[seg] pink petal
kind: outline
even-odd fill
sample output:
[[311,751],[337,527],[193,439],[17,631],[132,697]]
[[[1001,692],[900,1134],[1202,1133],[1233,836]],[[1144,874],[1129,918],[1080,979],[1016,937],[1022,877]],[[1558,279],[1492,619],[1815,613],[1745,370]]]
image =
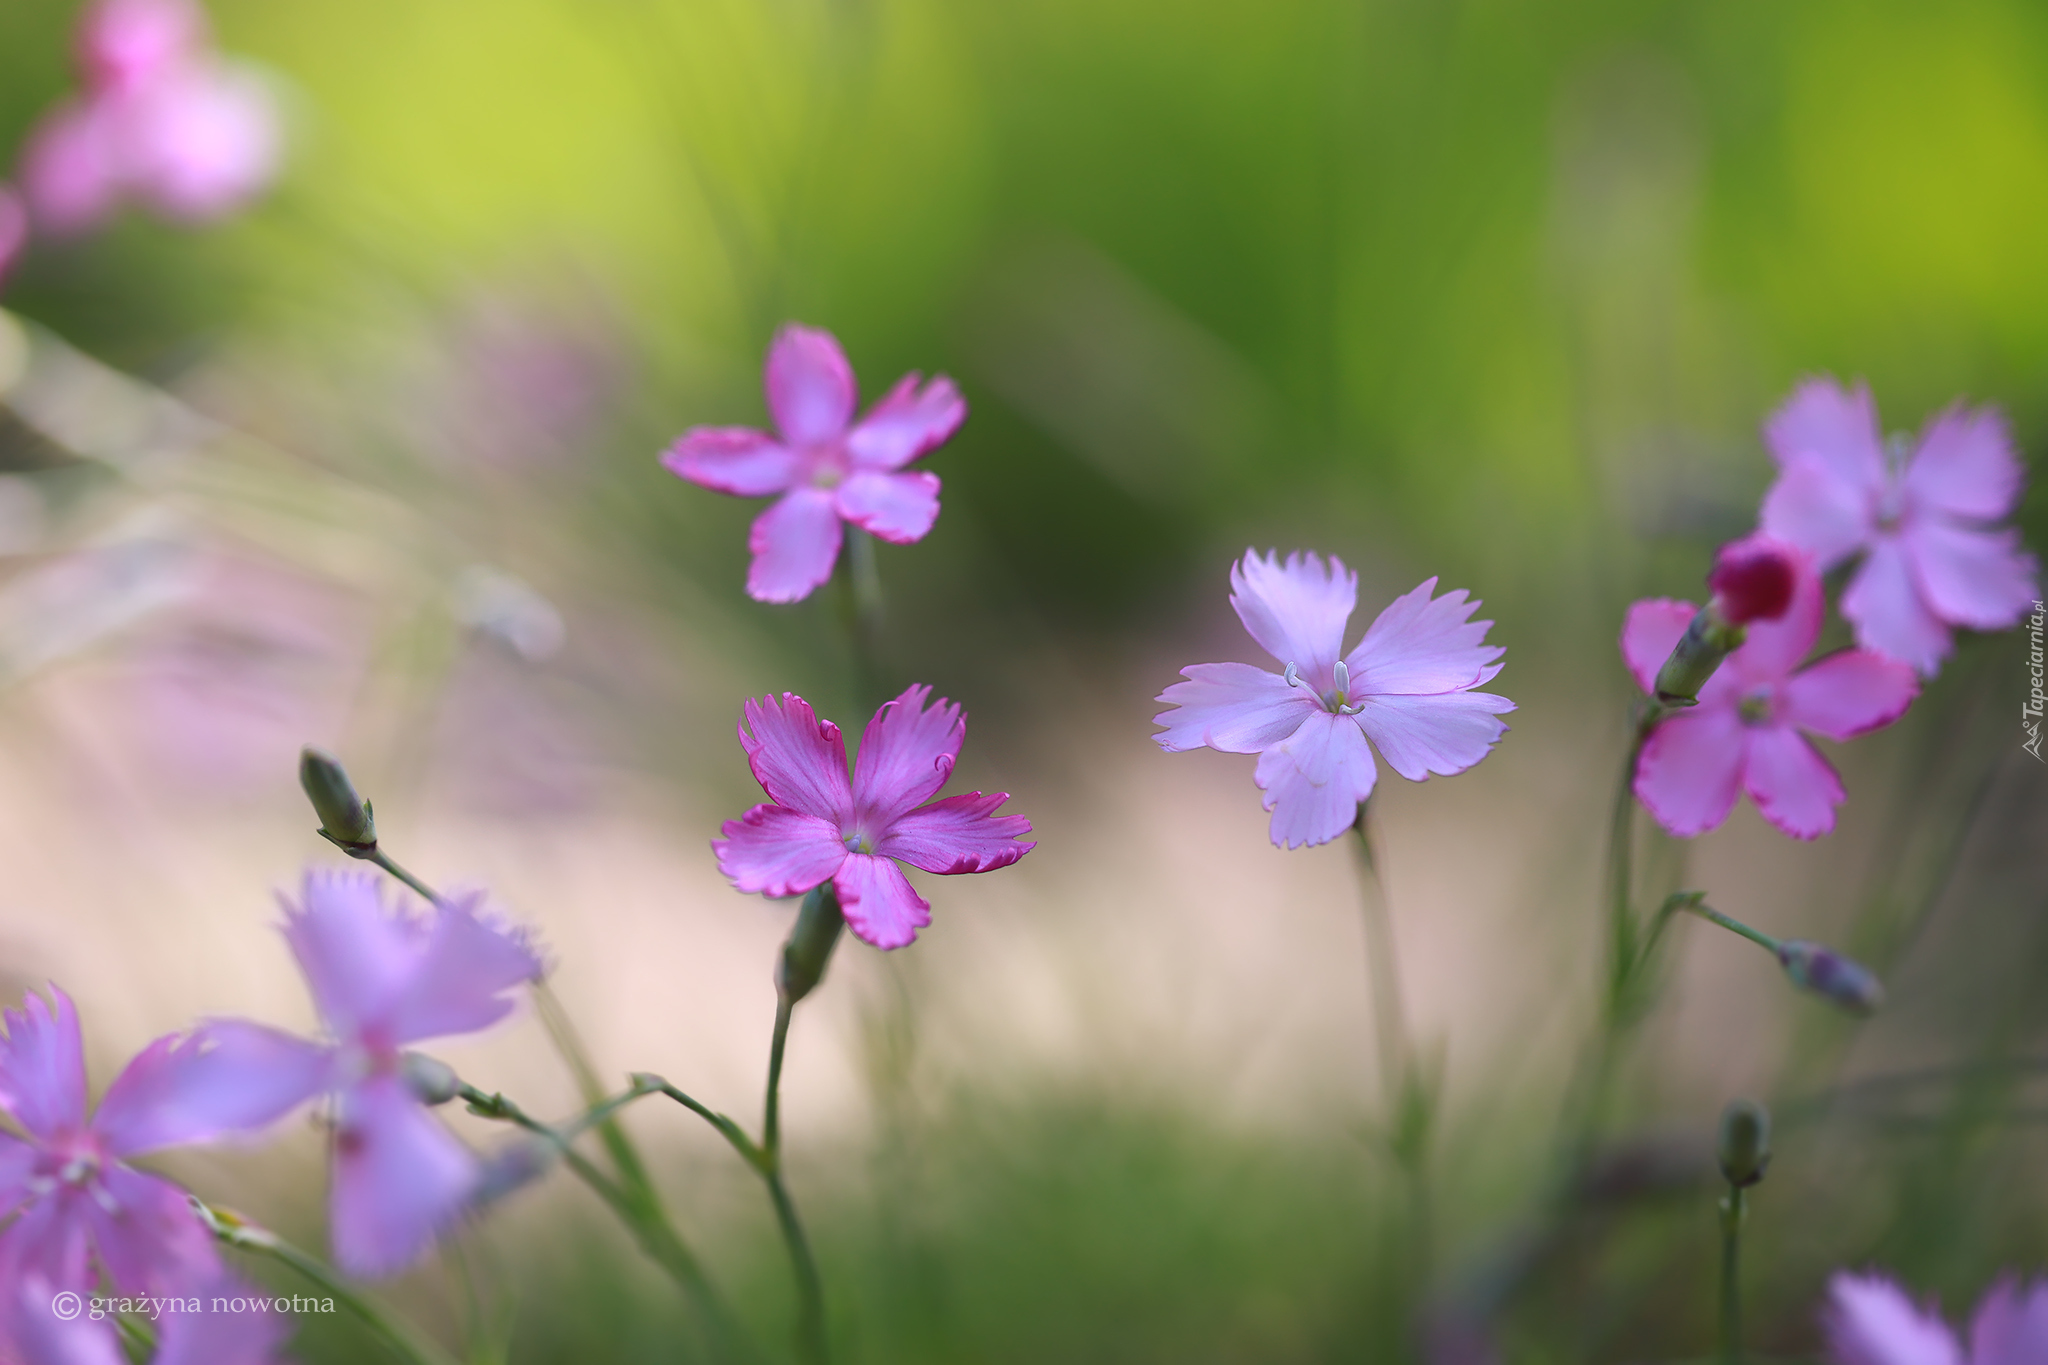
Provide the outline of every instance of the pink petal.
[[322,1019],[336,1036],[349,1037],[380,1020],[417,965],[427,929],[418,919],[386,908],[377,873],[309,868],[304,877],[301,904],[282,901],[286,916],[283,933],[307,980]]
[[32,1196],[31,1182],[39,1156],[40,1148],[0,1130],[0,1225]]
[[1988,522],[2004,518],[2016,506],[2025,476],[2005,420],[1996,408],[1986,407],[1970,410],[1956,404],[1930,421],[1904,474],[1903,488],[1913,502],[1960,519]]
[[849,854],[837,824],[781,806],[757,804],[739,820],[723,823],[722,838],[711,844],[720,869],[740,892],[781,897],[804,893],[833,876]]
[[97,1254],[120,1293],[133,1295],[177,1293],[195,1281],[207,1279],[218,1273],[220,1265],[212,1234],[198,1221],[185,1190],[160,1177],[115,1164],[104,1169],[98,1198],[82,1202]]
[[1842,742],[1892,723],[1904,713],[1919,692],[1919,680],[1909,665],[1871,651],[1845,650],[1825,657],[1789,678],[1782,688],[1779,718],[1786,724]]
[[4,279],[27,242],[29,226],[27,206],[21,196],[8,186],[0,183],[0,282]]
[[853,810],[843,739],[837,724],[819,720],[806,700],[791,693],[783,693],[779,699],[771,695],[745,702],[739,736],[754,777],[775,803],[839,826],[849,823]]
[[789,444],[800,446],[828,442],[844,433],[856,405],[855,375],[835,338],[828,332],[791,323],[780,330],[771,346],[764,371],[768,406],[779,431]]
[[920,388],[920,374],[908,374],[847,434],[846,450],[856,468],[885,471],[896,470],[944,443],[955,433],[967,415],[967,405],[950,378],[938,374]]
[[906,473],[855,472],[836,488],[836,504],[841,516],[880,538],[898,544],[914,543],[929,532],[939,513],[940,479],[929,471],[919,470]]
[[2000,630],[2011,626],[2028,614],[2036,597],[2037,563],[2021,546],[2017,529],[1986,530],[1969,528],[1935,518],[1921,518],[1908,523],[1900,538],[1924,603],[1940,621],[1981,630]]
[[133,106],[125,110],[127,164],[135,191],[163,216],[190,223],[215,219],[243,206],[271,183],[282,153],[281,118],[265,80],[239,67],[216,61],[186,67],[124,96]]
[[1309,714],[1293,735],[1263,752],[1255,769],[1255,782],[1264,792],[1263,807],[1272,812],[1268,837],[1276,847],[1290,848],[1325,843],[1342,835],[1356,821],[1358,805],[1369,797],[1376,781],[1376,767],[1363,733],[1352,719],[1319,709]]
[[424,1253],[461,1213],[480,1172],[476,1158],[420,1105],[397,1077],[380,1075],[342,1093],[335,1136],[331,1207],[331,1233],[337,1262],[351,1274],[376,1278],[403,1270]]
[[120,155],[108,112],[99,104],[73,101],[56,107],[31,132],[20,163],[20,184],[37,229],[55,236],[71,236],[97,227],[112,213],[121,188]]
[[447,898],[434,910],[416,965],[393,1000],[383,1025],[390,1040],[400,1044],[480,1030],[500,1020],[515,1007],[507,992],[543,976],[544,965],[526,935],[485,912],[482,893]]
[[751,556],[746,592],[757,601],[783,603],[801,600],[830,578],[842,541],[842,528],[833,491],[808,486],[794,489],[775,502],[753,522],[748,539]]
[[1857,644],[1908,663],[1924,676],[1933,677],[1951,648],[1950,631],[1932,612],[1922,598],[1905,548],[1897,537],[1878,538],[1839,600],[1840,613],[1854,626]]
[[1433,694],[1479,685],[1495,676],[1504,648],[1482,644],[1492,622],[1468,620],[1480,604],[1461,589],[1431,599],[1438,580],[1434,576],[1397,599],[1381,612],[1347,660],[1352,683],[1350,694],[1354,700],[1362,694]]
[[1919,1310],[1896,1283],[1878,1274],[1860,1276],[1838,1271],[1829,1283],[1829,1302],[1821,1315],[1834,1365],[1965,1365],[1958,1341],[1936,1312]]
[[1686,631],[1698,610],[1694,604],[1670,599],[1648,599],[1634,602],[1626,612],[1619,644],[1623,658],[1644,693],[1654,693],[1656,676]]
[[1181,708],[1156,715],[1153,723],[1169,727],[1152,738],[1167,752],[1181,752],[1204,746],[1228,753],[1257,753],[1295,733],[1308,713],[1321,708],[1306,688],[1290,685],[1279,675],[1243,663],[1197,664],[1181,670],[1187,680],[1170,685],[1156,700]]
[[264,1026],[242,1020],[216,1020],[202,1025],[190,1035],[158,1038],[134,1058],[110,1086],[92,1119],[92,1127],[115,1156],[128,1157],[262,1128],[329,1087],[332,1068],[330,1049]]
[[2008,1276],[1997,1282],[1981,1302],[1973,1318],[1971,1333],[1970,1365],[2037,1365],[2048,1360],[2048,1283],[2038,1283],[2027,1289]]
[[1678,837],[1694,837],[1723,823],[1740,795],[1748,734],[1732,704],[1703,703],[1658,723],[1643,746],[1633,787],[1636,796],[1664,828]]
[[[1744,643],[1735,650],[1715,682],[1727,685],[1738,681],[1745,686],[1779,683],[1810,654],[1819,637],[1825,613],[1825,590],[1815,559],[1803,554],[1799,555],[1792,598],[1782,615],[1774,620],[1756,620],[1746,625]],[[1703,687],[1702,700],[1711,694]]]
[[1765,424],[1765,444],[1781,465],[1788,465],[1805,455],[1819,459],[1848,484],[1873,495],[1882,490],[1885,480],[1883,445],[1876,410],[1867,386],[1860,381],[1852,391],[1829,379],[1814,379],[1803,382]]
[[1773,537],[1804,548],[1815,555],[1824,572],[1863,546],[1874,532],[1875,495],[1865,486],[1844,478],[1824,460],[1808,454],[1789,461],[1764,497],[1759,518],[1762,530]]
[[0,1043],[0,1105],[32,1135],[48,1141],[62,1131],[84,1123],[86,1106],[86,1081],[79,1024],[74,1005],[63,991],[51,984],[48,1002],[33,992],[27,995],[20,1010],[9,1010],[0,1016],[8,1034]]
[[877,835],[898,817],[936,793],[949,777],[964,739],[964,714],[959,706],[944,699],[926,709],[931,687],[915,684],[879,709],[865,730],[855,764],[852,787],[857,821]]
[[75,44],[88,84],[96,89],[135,87],[169,73],[205,50],[208,27],[203,9],[192,0],[98,0],[80,18]]
[[[0,1231],[0,1288],[17,1283],[34,1273],[60,1288],[90,1292],[95,1280],[90,1258],[90,1226],[84,1211],[90,1197],[75,1193],[60,1193],[32,1200],[13,1222]],[[0,1328],[4,1328],[4,1314],[0,1314]],[[4,1344],[4,1332],[0,1332],[0,1344]]]
[[997,814],[1008,793],[973,793],[947,798],[900,816],[876,844],[876,854],[899,859],[921,870],[944,875],[990,871],[1014,863],[1036,845],[1020,841],[1032,829],[1027,817]]
[[1720,547],[1707,583],[1722,618],[1736,625],[1780,618],[1791,605],[1804,551],[1761,531]]
[[930,924],[929,904],[918,895],[895,862],[886,857],[850,854],[833,880],[847,924],[859,939],[885,951],[905,946],[915,940],[916,931]]
[[[251,1307],[250,1311],[168,1314],[163,1320],[159,1347],[152,1365],[274,1365],[293,1330],[292,1318],[281,1308],[269,1312]],[[257,1291],[225,1273],[207,1284],[185,1292],[199,1295],[210,1309],[214,1299],[261,1298]]]
[[1423,781],[1431,774],[1454,775],[1480,762],[1508,727],[1495,717],[1515,709],[1514,703],[1503,697],[1471,691],[1455,691],[1430,696],[1380,695],[1364,697],[1356,721],[1392,769],[1410,781]]
[[1263,557],[1250,550],[1231,570],[1232,604],[1251,636],[1278,661],[1294,664],[1319,692],[1331,686],[1331,669],[1340,654],[1342,635],[1356,601],[1356,575],[1333,557],[1326,563],[1315,552],[1294,552],[1282,565],[1274,551]]
[[802,458],[764,432],[738,427],[697,427],[691,429],[661,456],[661,465],[678,476],[715,491],[744,496],[756,496],[783,492],[798,483]]
[[[115,1326],[109,1318],[97,1322],[85,1314],[66,1321],[51,1310],[58,1291],[50,1281],[39,1274],[29,1274],[19,1281],[8,1278],[5,1291],[15,1296],[9,1311],[0,1311],[0,1357],[24,1365],[130,1365],[120,1346]],[[18,1354],[6,1355],[8,1338],[12,1337]]]
[[1755,726],[1750,732],[1744,769],[1744,787],[1764,817],[1789,836],[1807,841],[1831,832],[1835,823],[1834,808],[1846,798],[1836,771],[1803,736],[1789,726]]

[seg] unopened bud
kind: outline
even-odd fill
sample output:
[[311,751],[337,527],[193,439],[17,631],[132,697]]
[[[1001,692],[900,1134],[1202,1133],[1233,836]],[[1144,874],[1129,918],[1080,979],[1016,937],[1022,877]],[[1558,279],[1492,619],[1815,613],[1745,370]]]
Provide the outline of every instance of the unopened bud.
[[376,851],[377,838],[370,804],[361,799],[338,759],[321,749],[308,745],[302,751],[300,770],[301,784],[322,823],[318,832],[354,857],[367,857]]
[[1871,1014],[1882,1005],[1885,995],[1882,985],[1874,973],[1859,963],[1821,944],[1803,940],[1785,940],[1778,945],[1778,957],[1789,979],[1797,986],[1820,996],[1843,1010],[1860,1015]]
[[457,1073],[443,1062],[421,1053],[408,1051],[401,1057],[401,1074],[408,1088],[424,1105],[436,1106],[450,1102],[460,1094],[462,1084]]
[[1668,707],[1686,707],[1696,704],[1699,691],[1718,669],[1729,653],[1741,644],[1745,634],[1744,627],[1726,620],[1721,614],[1717,602],[1711,601],[1697,612],[1677,645],[1660,669],[1654,683],[1657,702]]
[[1721,1118],[1717,1148],[1719,1165],[1729,1184],[1739,1188],[1755,1185],[1762,1179],[1770,1161],[1770,1115],[1765,1107],[1751,1100],[1740,1099],[1730,1103],[1724,1110]]
[[1791,604],[1799,569],[1796,550],[1760,533],[1722,547],[1707,581],[1724,620],[1737,626],[1760,620],[1775,620],[1782,617]]
[[553,1140],[537,1135],[528,1135],[513,1139],[484,1157],[480,1165],[479,1178],[471,1196],[472,1206],[481,1207],[498,1201],[546,1175],[559,1158],[559,1147]]
[[776,989],[791,1005],[802,999],[819,984],[844,926],[843,916],[833,885],[828,881],[808,893],[804,899],[794,928],[781,953],[776,972]]

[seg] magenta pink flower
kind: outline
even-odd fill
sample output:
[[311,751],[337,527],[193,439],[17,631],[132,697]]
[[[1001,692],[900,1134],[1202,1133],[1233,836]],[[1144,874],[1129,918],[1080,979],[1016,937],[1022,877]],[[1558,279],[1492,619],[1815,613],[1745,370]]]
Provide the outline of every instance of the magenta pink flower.
[[1223,752],[1260,754],[1254,780],[1265,793],[1272,843],[1285,848],[1326,843],[1349,828],[1377,782],[1373,746],[1396,772],[1413,782],[1461,772],[1481,761],[1508,726],[1495,717],[1516,709],[1507,698],[1472,690],[1498,675],[1503,649],[1482,643],[1492,622],[1469,620],[1480,604],[1460,589],[1436,598],[1434,576],[1384,609],[1349,655],[1340,656],[1345,629],[1356,604],[1357,576],[1336,559],[1298,551],[1284,562],[1249,551],[1231,570],[1232,604],[1253,639],[1285,668],[1280,674],[1242,663],[1192,664],[1157,699],[1179,708],[1153,718],[1167,729],[1153,737],[1168,753],[1207,747]]
[[[179,1296],[180,1306],[174,1310],[167,1301],[155,1319],[159,1340],[150,1365],[275,1365],[292,1328],[283,1299],[261,1294],[224,1272],[214,1279],[187,1286]],[[52,1310],[59,1291],[47,1279],[31,1274],[13,1293],[19,1365],[129,1365],[113,1320],[84,1314],[67,1320]],[[215,1298],[244,1301],[246,1311],[213,1311]],[[195,1297],[204,1311],[181,1311]]]
[[739,736],[754,775],[771,800],[722,825],[723,838],[712,844],[721,870],[740,891],[779,897],[801,894],[831,879],[848,925],[863,941],[884,950],[907,946],[930,921],[930,906],[909,883],[896,861],[936,874],[976,873],[1008,866],[1036,846],[1020,841],[1032,828],[1023,816],[996,814],[1009,794],[972,792],[922,804],[944,787],[964,740],[964,712],[943,698],[926,710],[931,688],[915,684],[878,711],[865,730],[849,785],[843,737],[836,724],[818,719],[807,702],[792,693],[747,700]]
[[1979,1305],[1972,1322],[1967,1348],[1942,1318],[1937,1305],[1917,1306],[1898,1283],[1879,1273],[1859,1275],[1842,1272],[1831,1278],[1823,1321],[1834,1365],[2035,1365],[2048,1360],[2048,1282],[2025,1288],[2009,1277],[1996,1283]]
[[1897,449],[1889,461],[1868,387],[1846,390],[1829,379],[1805,382],[1766,424],[1765,438],[1782,471],[1762,504],[1763,529],[1814,552],[1823,572],[1861,551],[1865,556],[1840,601],[1841,612],[1855,627],[1858,644],[1912,664],[1923,675],[1932,676],[1951,649],[1951,627],[2002,630],[2015,624],[2035,600],[2036,561],[2022,549],[2017,530],[1992,526],[2014,510],[2025,478],[2003,419],[1992,407],[1966,411],[1959,403],[1931,420],[1910,452]]
[[43,230],[63,236],[98,227],[125,200],[133,199],[175,222],[206,222],[239,208],[265,188],[276,172],[281,140],[276,103],[263,79],[215,54],[207,44],[203,11],[182,0],[104,0],[85,11],[77,37],[86,90],[48,113],[32,133],[22,161],[22,182],[33,217]]
[[[290,1039],[259,1027],[226,1021],[205,1026],[186,1037],[161,1037],[130,1061],[90,1112],[78,1020],[71,1000],[53,985],[48,1002],[32,993],[19,1011],[5,1012],[6,1037],[0,1040],[0,1107],[18,1123],[25,1138],[0,1132],[0,1220],[13,1219],[0,1234],[0,1285],[15,1287],[34,1274],[59,1289],[90,1293],[97,1274],[103,1274],[122,1295],[170,1294],[219,1272],[213,1241],[178,1186],[125,1164],[134,1157],[262,1127],[292,1102],[266,1079],[296,1046]],[[0,1295],[0,1339],[4,1339],[12,1295]]]
[[[1845,794],[1833,768],[1802,731],[1841,742],[1887,725],[1902,715],[1918,692],[1917,677],[1907,665],[1866,648],[1841,651],[1799,668],[1819,636],[1824,608],[1822,581],[1809,554],[1790,550],[1800,569],[1790,604],[1779,619],[1749,623],[1745,640],[1698,691],[1698,704],[1660,721],[1643,744],[1633,791],[1664,828],[1681,837],[1695,836],[1720,825],[1745,790],[1765,817],[1790,836],[1807,840],[1828,833]],[[1686,602],[1659,599],[1636,602],[1628,611],[1620,641],[1622,655],[1641,686],[1653,696],[1657,672],[1685,632],[1697,608]]]
[[782,495],[752,524],[747,592],[758,601],[794,603],[828,580],[841,547],[843,520],[893,543],[914,543],[930,530],[939,512],[940,479],[926,470],[905,471],[902,467],[946,442],[964,421],[967,406],[949,377],[908,374],[857,423],[853,421],[857,399],[854,375],[836,339],[828,332],[792,324],[779,331],[768,354],[764,373],[768,408],[780,435],[736,427],[694,427],[661,457],[669,471],[708,488],[741,496]]

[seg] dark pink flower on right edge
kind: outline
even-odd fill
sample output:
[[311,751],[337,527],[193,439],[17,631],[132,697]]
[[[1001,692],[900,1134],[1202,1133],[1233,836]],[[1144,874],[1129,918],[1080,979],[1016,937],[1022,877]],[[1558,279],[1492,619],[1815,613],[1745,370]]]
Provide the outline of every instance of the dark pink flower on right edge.
[[907,946],[930,921],[930,906],[909,883],[897,862],[939,875],[990,871],[1012,864],[1036,846],[1021,839],[1032,831],[1028,818],[997,813],[1009,794],[973,792],[927,803],[947,782],[964,739],[964,712],[942,698],[927,709],[931,688],[915,684],[878,711],[865,730],[850,781],[840,727],[818,718],[805,700],[791,693],[747,700],[739,735],[753,774],[771,800],[726,823],[712,846],[721,871],[743,892],[792,897],[832,880],[846,922],[859,939],[884,950]]
[[1856,1274],[1839,1272],[1830,1281],[1828,1302],[1821,1316],[1833,1365],[2037,1365],[2048,1360],[2048,1282],[2025,1287],[2009,1276],[1998,1281],[1978,1305],[1966,1344],[1942,1318],[1937,1304],[1916,1304],[1896,1281],[1880,1273]]
[[[1845,793],[1834,769],[1814,747],[1808,734],[1842,742],[1889,724],[1903,714],[1919,691],[1914,670],[1897,660],[1867,649],[1842,650],[1800,667],[1819,637],[1824,606],[1821,580],[1810,556],[1788,549],[1799,569],[1789,604],[1780,618],[1750,622],[1745,639],[1698,691],[1698,705],[1678,711],[1657,724],[1643,744],[1633,791],[1660,824],[1679,837],[1693,837],[1721,825],[1745,791],[1766,819],[1793,838],[1812,839],[1830,832]],[[1693,603],[1658,599],[1637,602],[1628,611],[1620,641],[1622,654],[1639,684],[1654,697],[1656,676],[1696,613]]]
[[1829,379],[1805,382],[1766,423],[1765,440],[1782,471],[1762,503],[1763,530],[1815,553],[1822,572],[1862,551],[1864,558],[1841,597],[1840,610],[1855,628],[1858,643],[1910,663],[1924,676],[1933,676],[1951,649],[1951,629],[2001,630],[2015,625],[2035,601],[2037,563],[2021,546],[2018,530],[1993,525],[2013,513],[2025,478],[2004,420],[1996,409],[1952,407],[1930,420],[1913,446],[1887,453],[1870,391],[1860,383],[1851,391]]
[[928,471],[903,468],[950,439],[966,417],[966,403],[949,377],[907,374],[857,422],[855,375],[836,339],[827,331],[790,324],[777,333],[764,366],[767,405],[777,432],[737,427],[693,427],[661,457],[664,468],[703,487],[740,496],[780,495],[752,524],[747,592],[758,601],[785,603],[801,600],[829,579],[841,547],[844,521],[894,543],[913,543],[929,532],[939,513],[940,478]]

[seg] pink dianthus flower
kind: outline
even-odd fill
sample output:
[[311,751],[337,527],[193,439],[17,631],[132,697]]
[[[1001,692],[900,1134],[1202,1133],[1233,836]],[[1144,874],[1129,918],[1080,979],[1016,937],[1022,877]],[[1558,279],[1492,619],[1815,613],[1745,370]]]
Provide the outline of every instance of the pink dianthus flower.
[[[225,1271],[216,1278],[187,1286],[175,1308],[166,1299],[155,1319],[160,1339],[148,1365],[277,1365],[280,1350],[291,1332],[291,1320],[284,1312],[249,1306],[243,1311],[214,1311],[215,1299],[272,1302]],[[55,1310],[57,1295],[49,1280],[31,1274],[16,1292],[18,1365],[130,1365],[113,1320],[88,1314],[66,1319]],[[200,1311],[185,1311],[192,1298],[199,1301]]]
[[941,875],[982,872],[1008,866],[1036,846],[1020,839],[1032,831],[1028,818],[997,813],[1009,794],[973,792],[926,803],[947,782],[964,739],[964,712],[942,698],[927,710],[930,687],[916,684],[878,710],[862,737],[850,782],[840,727],[818,719],[805,699],[790,693],[747,700],[739,735],[753,774],[771,800],[726,823],[713,847],[720,869],[740,891],[790,897],[832,880],[846,923],[861,940],[884,950],[907,946],[930,921],[930,906],[912,887],[896,862]]
[[777,333],[763,368],[767,403],[777,434],[741,427],[693,427],[662,456],[663,465],[677,475],[711,489],[741,496],[782,495],[752,525],[747,593],[759,601],[783,603],[801,600],[830,577],[843,540],[842,520],[893,543],[915,543],[931,529],[939,512],[940,479],[928,471],[902,468],[950,439],[966,417],[966,404],[951,380],[941,374],[924,383],[917,372],[906,375],[856,423],[857,392],[852,368],[830,332],[790,324]]
[[1877,1272],[1862,1275],[1840,1272],[1832,1278],[1823,1319],[1831,1358],[1835,1365],[2035,1365],[2048,1360],[2048,1282],[2025,1287],[2009,1277],[1997,1282],[1975,1310],[1967,1346],[1942,1319],[1937,1305],[1917,1306],[1897,1282]]
[[1888,460],[1870,390],[1860,382],[1852,391],[1824,378],[1804,383],[1767,422],[1764,439],[1782,470],[1761,506],[1763,530],[1814,552],[1822,572],[1862,551],[1864,558],[1841,597],[1840,608],[1861,645],[1905,661],[1930,677],[1950,651],[1953,626],[1992,631],[2013,626],[2035,601],[2036,560],[2021,548],[2018,530],[1992,526],[2015,510],[2025,478],[2002,416],[1993,408],[1965,409],[1959,404],[1931,419],[1914,445]]
[[1192,664],[1156,699],[1179,708],[1153,718],[1167,728],[1153,739],[1171,753],[1207,746],[1222,752],[1260,754],[1254,777],[1272,814],[1269,836],[1276,847],[1324,844],[1349,828],[1377,782],[1373,746],[1397,773],[1412,781],[1462,772],[1478,763],[1508,727],[1495,717],[1516,709],[1505,697],[1472,690],[1496,677],[1504,649],[1482,643],[1493,622],[1469,620],[1480,604],[1460,589],[1434,598],[1434,576],[1384,608],[1349,655],[1340,655],[1345,630],[1356,603],[1357,576],[1336,559],[1298,551],[1284,562],[1249,551],[1231,570],[1232,604],[1253,639],[1286,668],[1280,674],[1243,663]]
[[[1902,715],[1919,691],[1916,676],[1905,663],[1868,649],[1842,650],[1799,668],[1820,634],[1824,606],[1822,582],[1810,555],[1797,551],[1798,576],[1789,605],[1778,619],[1749,622],[1745,639],[1698,690],[1698,704],[1662,719],[1645,739],[1634,779],[1635,795],[1667,831],[1688,838],[1721,825],[1745,790],[1766,819],[1792,837],[1809,840],[1830,832],[1845,794],[1835,771],[1802,731],[1840,742],[1888,725]],[[1656,599],[1637,602],[1628,610],[1620,640],[1621,653],[1640,685],[1654,697],[1658,672],[1684,634],[1697,609],[1690,602]]]

